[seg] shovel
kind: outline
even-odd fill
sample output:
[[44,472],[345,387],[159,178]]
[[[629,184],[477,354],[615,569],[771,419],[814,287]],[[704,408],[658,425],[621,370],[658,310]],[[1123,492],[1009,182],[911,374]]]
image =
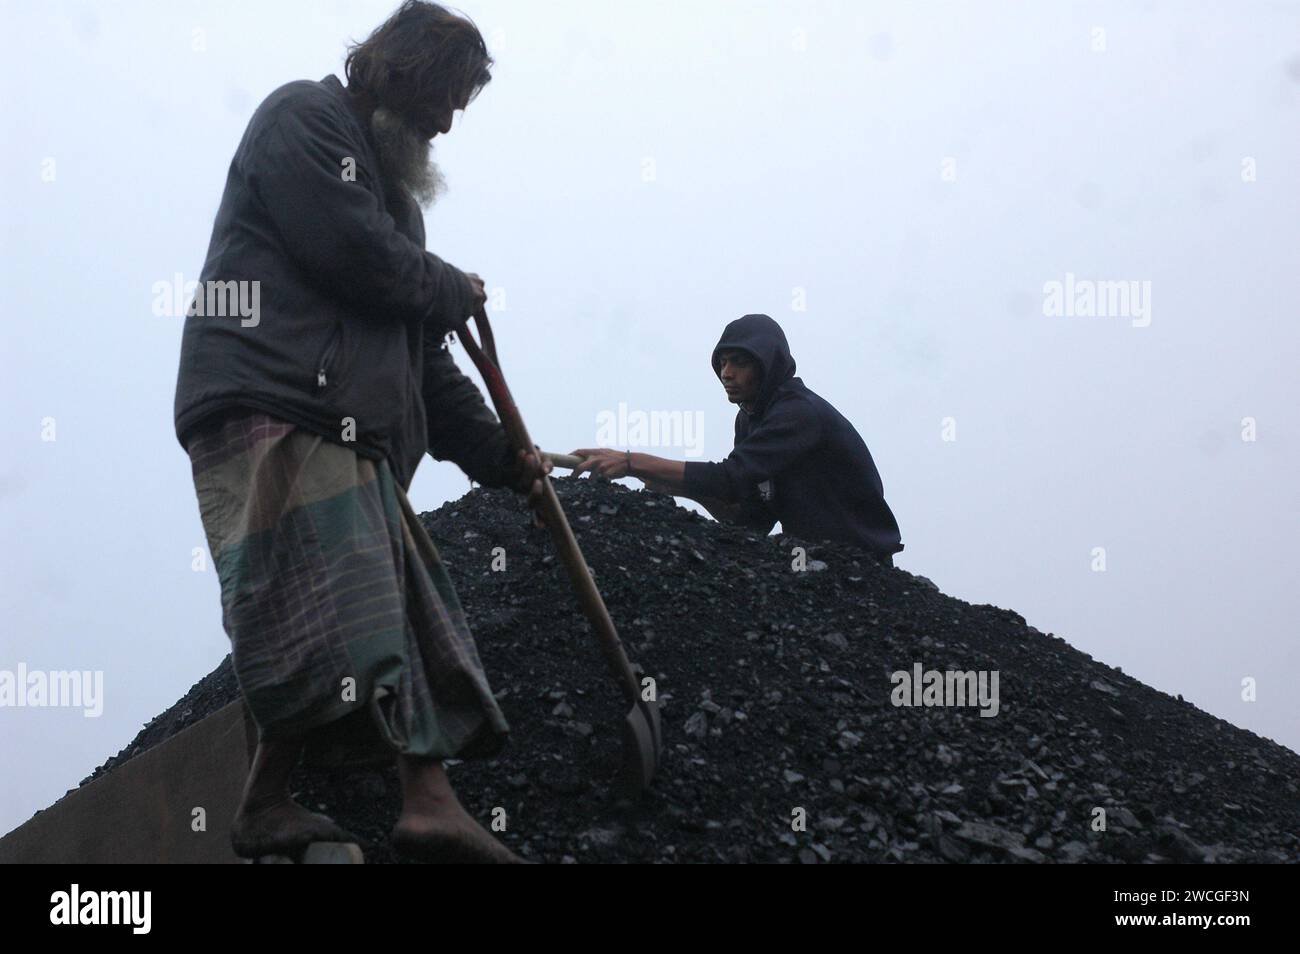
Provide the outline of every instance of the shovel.
[[[549,477],[542,475],[544,496],[539,508],[556,546],[611,672],[619,684],[629,709],[622,725],[623,759],[619,788],[627,795],[638,795],[648,786],[658,767],[662,744],[659,715],[656,701],[643,698],[641,682],[644,673],[630,664],[616,630],[568,522]],[[482,341],[482,347],[470,331],[468,323],[458,331],[458,336],[483,378],[513,449],[543,456],[531,440],[501,372],[493,335],[485,309],[480,305],[473,317]]]

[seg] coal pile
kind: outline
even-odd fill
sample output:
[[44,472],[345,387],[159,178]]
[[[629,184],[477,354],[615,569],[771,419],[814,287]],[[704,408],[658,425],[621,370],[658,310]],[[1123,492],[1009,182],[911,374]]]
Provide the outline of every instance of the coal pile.
[[[672,498],[601,481],[562,478],[555,484],[630,656],[656,678],[665,734],[665,760],[651,792],[636,807],[616,802],[610,794],[619,759],[621,703],[546,532],[535,528],[513,493],[479,489],[421,518],[450,568],[489,676],[513,731],[509,746],[496,760],[450,764],[450,776],[466,808],[486,825],[504,808],[502,840],[523,857],[546,862],[1297,862],[1300,852],[1300,755],[1155,690],[1031,627],[1012,611],[947,598],[926,579],[879,565],[852,547],[772,537],[718,524],[676,506]],[[332,815],[362,838],[368,861],[391,861],[386,838],[400,806],[395,768],[346,772],[300,769],[294,783],[299,801]],[[922,670],[998,671],[998,713],[983,717],[979,706],[895,706],[893,672]],[[238,697],[228,659],[99,771],[112,767]]]

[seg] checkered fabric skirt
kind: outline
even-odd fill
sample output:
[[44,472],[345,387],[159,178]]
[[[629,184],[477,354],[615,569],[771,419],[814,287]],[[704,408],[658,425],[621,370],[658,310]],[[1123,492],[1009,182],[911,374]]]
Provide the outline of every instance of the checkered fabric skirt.
[[246,703],[262,735],[269,740],[303,737],[310,748],[329,749],[332,737],[344,751],[336,761],[372,761],[375,753],[440,758],[491,755],[503,745],[509,729],[488,685],[457,595],[433,544],[385,461],[375,462],[342,445],[262,413],[240,409],[205,423],[188,444],[202,521],[220,581],[223,624],[231,641],[234,669]]

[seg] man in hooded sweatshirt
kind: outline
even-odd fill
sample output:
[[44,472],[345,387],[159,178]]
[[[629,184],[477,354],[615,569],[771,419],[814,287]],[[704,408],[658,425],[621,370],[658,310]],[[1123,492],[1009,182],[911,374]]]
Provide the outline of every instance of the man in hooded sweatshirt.
[[781,327],[769,316],[751,313],[728,324],[712,354],[712,366],[731,402],[738,405],[733,451],[721,462],[680,462],[647,454],[601,448],[575,450],[573,454],[585,458],[574,473],[587,471],[611,478],[630,476],[644,480],[648,488],[697,500],[719,520],[746,525],[767,534],[779,519],[784,532],[808,540],[833,540],[857,545],[892,567],[894,554],[903,550],[898,523],[884,499],[882,481],[867,446],[849,420],[795,376],[795,363]]

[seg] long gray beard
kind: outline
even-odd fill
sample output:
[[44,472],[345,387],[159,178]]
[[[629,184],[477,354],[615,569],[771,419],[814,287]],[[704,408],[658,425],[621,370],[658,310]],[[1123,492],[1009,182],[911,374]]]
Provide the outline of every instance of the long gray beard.
[[399,183],[412,194],[421,208],[428,208],[446,189],[445,180],[439,168],[431,159],[432,146],[430,141],[423,138],[398,115],[385,107],[379,106],[372,113],[371,126],[384,176]]

